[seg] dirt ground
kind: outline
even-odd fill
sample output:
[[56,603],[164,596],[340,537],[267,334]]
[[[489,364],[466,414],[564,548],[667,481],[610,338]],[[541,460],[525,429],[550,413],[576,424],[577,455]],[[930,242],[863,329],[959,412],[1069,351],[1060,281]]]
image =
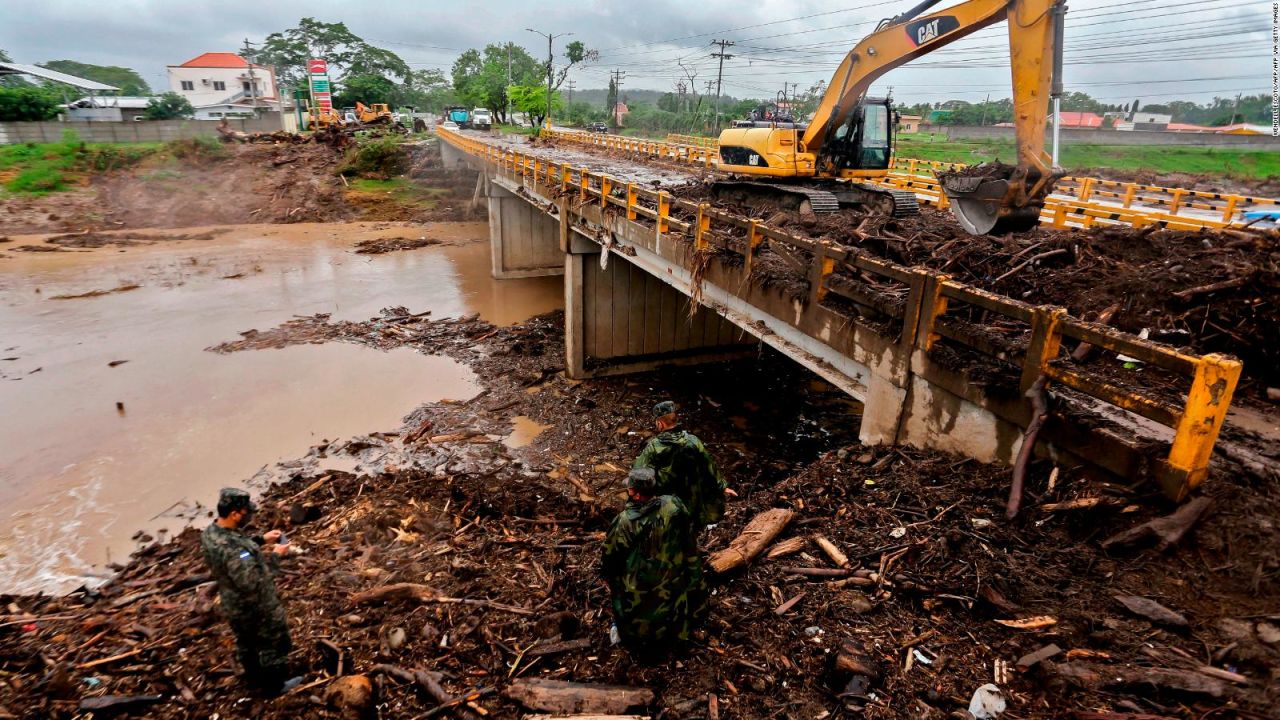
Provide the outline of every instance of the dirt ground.
[[40,196],[0,194],[0,236],[52,232],[79,233],[130,228],[174,228],[228,224],[316,222],[363,220],[433,221],[483,218],[483,209],[470,213],[469,208],[475,175],[440,169],[437,154],[430,146],[405,150],[413,155],[409,173],[422,188],[441,188],[440,202],[433,208],[407,207],[382,193],[364,192],[354,189],[336,173],[343,159],[343,150],[320,144],[279,143],[275,144],[225,144],[225,155],[178,160],[171,157],[153,158],[128,169],[88,176],[81,188]]
[[[324,316],[302,318],[210,349],[219,352],[263,352],[290,343],[342,341],[447,354],[473,366],[484,391],[472,400],[424,406],[395,431],[317,445],[308,456],[270,469],[259,526],[284,528],[306,554],[288,561],[279,586],[288,606],[303,688],[273,701],[244,694],[232,673],[231,647],[191,529],[171,544],[146,546],[107,587],[62,598],[6,597],[0,623],[0,705],[14,717],[71,718],[86,697],[152,695],[146,717],[423,717],[451,699],[475,697],[473,708],[454,705],[435,714],[521,717],[512,689],[530,677],[647,687],[657,699],[635,710],[671,718],[947,717],[966,709],[976,687],[996,681],[1010,705],[1004,717],[1146,718],[1272,717],[1280,697],[1280,533],[1273,512],[1280,488],[1221,471],[1202,486],[1210,507],[1202,519],[1169,548],[1104,541],[1171,511],[1150,488],[1091,483],[1069,467],[1033,466],[1027,506],[1015,521],[1003,519],[1008,470],[934,452],[857,445],[857,407],[769,350],[742,363],[581,382],[563,378],[562,316],[554,314],[502,329],[471,318],[436,320],[393,307],[367,322],[332,322]],[[797,515],[777,540],[778,555],[717,579],[705,635],[686,651],[649,666],[608,645],[607,593],[597,575],[599,540],[620,503],[620,479],[649,432],[647,410],[657,397],[679,401],[688,426],[708,443],[740,497],[702,541],[708,551],[724,547],[761,510],[787,507]],[[336,676],[369,675],[377,706],[363,714],[338,709]],[[548,426],[524,448],[504,445],[514,415]],[[843,571],[815,544],[821,535],[851,560]],[[418,669],[437,673],[443,697],[413,679]],[[401,583],[413,586],[373,602],[362,594]],[[852,653],[861,666],[852,673],[835,658]],[[759,397],[790,397],[793,402],[758,404]]]

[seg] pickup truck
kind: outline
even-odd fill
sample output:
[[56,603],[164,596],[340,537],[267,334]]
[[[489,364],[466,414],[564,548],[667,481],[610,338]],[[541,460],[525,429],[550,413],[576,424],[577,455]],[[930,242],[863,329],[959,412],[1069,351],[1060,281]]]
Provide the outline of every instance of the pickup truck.
[[609,133],[609,128],[604,122],[596,122],[588,125],[586,128],[588,132],[601,133]]

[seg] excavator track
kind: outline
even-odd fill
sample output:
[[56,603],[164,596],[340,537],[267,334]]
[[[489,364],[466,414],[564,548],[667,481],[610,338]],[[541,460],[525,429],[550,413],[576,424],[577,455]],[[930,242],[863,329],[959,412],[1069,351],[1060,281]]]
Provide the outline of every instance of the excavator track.
[[788,209],[820,215],[838,212],[842,206],[867,208],[896,217],[906,217],[920,214],[918,202],[913,193],[864,183],[832,183],[827,186],[831,189],[799,185],[745,181],[719,181],[714,184],[713,190],[719,199],[731,201],[763,201]]

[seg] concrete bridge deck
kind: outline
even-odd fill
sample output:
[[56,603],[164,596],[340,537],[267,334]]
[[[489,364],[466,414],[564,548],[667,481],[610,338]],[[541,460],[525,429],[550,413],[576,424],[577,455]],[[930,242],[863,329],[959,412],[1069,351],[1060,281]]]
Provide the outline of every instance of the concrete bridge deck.
[[[1052,382],[1058,404],[1037,448],[1063,462],[1126,478],[1155,477],[1171,497],[1182,497],[1204,478],[1240,372],[1239,362],[1220,356],[1192,356],[1098,325],[1071,318],[1060,308],[1036,306],[989,293],[923,269],[902,267],[839,244],[795,236],[709,206],[679,199],[661,188],[686,182],[691,174],[558,148],[541,148],[509,139],[440,130],[446,164],[467,164],[481,173],[480,191],[489,205],[495,277],[563,273],[566,282],[566,371],[573,377],[636,371],[670,363],[707,362],[742,352],[758,341],[772,346],[865,404],[859,436],[867,443],[901,443],[957,452],[984,461],[1015,462],[1033,411],[1023,395],[1042,377]],[[1063,344],[1086,343],[1139,359],[1183,378],[1185,392],[1175,401],[1160,393],[1129,390],[1060,357]],[[808,287],[801,290],[766,286],[756,272],[760,260],[775,248],[788,256],[807,258]],[[983,310],[1024,328],[1029,340],[1023,352],[998,344],[972,320]],[[971,376],[974,367],[982,368],[982,382]]]

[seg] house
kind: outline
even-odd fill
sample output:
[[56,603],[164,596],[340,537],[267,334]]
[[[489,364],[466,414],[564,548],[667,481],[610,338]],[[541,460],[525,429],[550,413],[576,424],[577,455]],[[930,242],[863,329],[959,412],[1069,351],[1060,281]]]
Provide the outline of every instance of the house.
[[629,109],[624,102],[620,101],[616,103],[613,113],[613,119],[616,126],[622,126],[624,118],[629,113]]
[[180,65],[172,65],[167,67],[170,89],[186,98],[195,109],[195,119],[221,119],[225,117],[247,117],[255,114],[255,108],[282,110],[274,68],[250,63],[237,54],[228,52],[206,52]]
[[899,133],[918,133],[922,118],[921,116],[900,114],[897,128]]
[[[1062,111],[1060,114],[1062,128],[1085,129],[1101,129],[1103,122],[1103,118],[1095,113],[1089,112],[1084,112]],[[1050,123],[1052,123],[1052,114],[1050,117]]]
[[96,121],[129,121],[141,119],[145,116],[145,110],[149,103],[156,98],[144,96],[86,96],[65,105],[64,120],[73,122]]

